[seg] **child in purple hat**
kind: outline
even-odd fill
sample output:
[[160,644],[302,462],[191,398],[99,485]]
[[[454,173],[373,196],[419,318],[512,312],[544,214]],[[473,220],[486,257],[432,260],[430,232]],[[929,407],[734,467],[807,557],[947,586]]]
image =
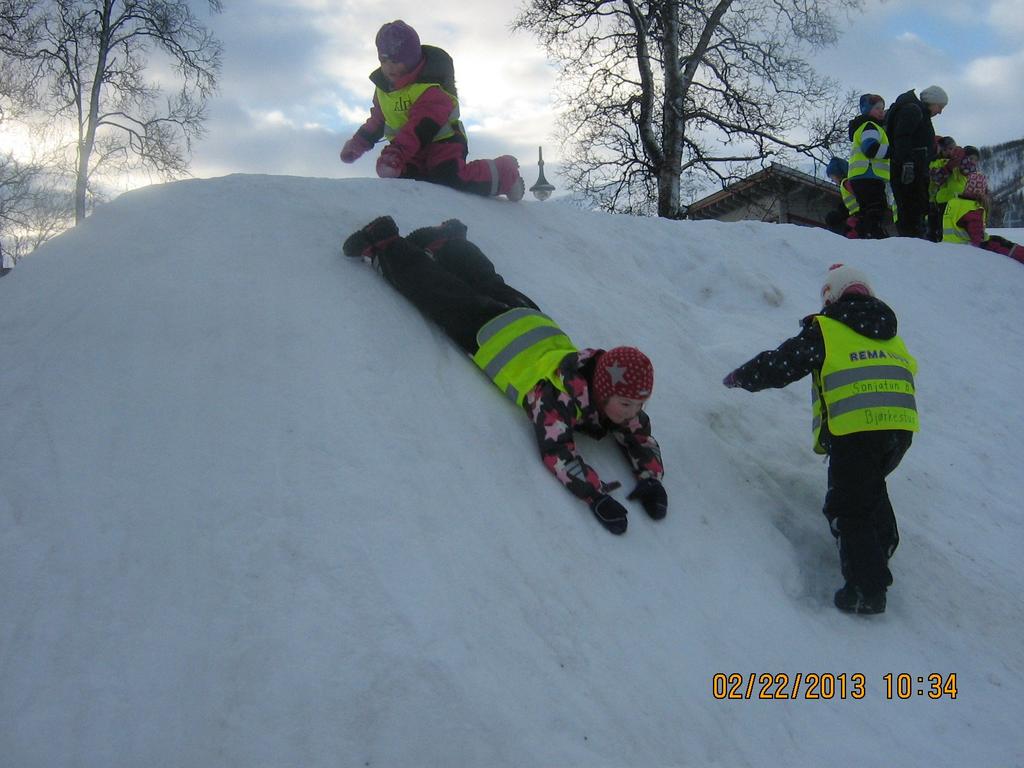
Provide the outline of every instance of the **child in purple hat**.
[[468,146],[465,130],[459,118],[459,106],[452,59],[443,49],[422,44],[416,31],[401,19],[382,25],[375,38],[380,66],[369,75],[376,88],[369,118],[345,144],[340,154],[342,162],[353,163],[383,138],[388,142],[377,159],[376,172],[381,178],[412,178],[442,184],[459,190],[486,196],[503,195],[514,201],[521,200],[525,190],[515,156],[503,155],[493,159],[467,162]]

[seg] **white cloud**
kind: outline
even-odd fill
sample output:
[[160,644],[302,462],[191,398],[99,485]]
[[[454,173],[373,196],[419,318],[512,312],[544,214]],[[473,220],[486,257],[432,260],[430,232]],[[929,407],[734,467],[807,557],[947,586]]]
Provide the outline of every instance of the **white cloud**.
[[988,21],[999,34],[1009,37],[1019,38],[1024,32],[1024,8],[1019,0],[994,0],[989,8],[988,15]]
[[1015,97],[1019,100],[1024,92],[1021,83],[1021,74],[1024,70],[1024,49],[1013,55],[1005,56],[992,56],[975,59],[967,65],[964,80],[968,86],[987,90],[992,96],[1005,97]]
[[261,112],[257,111],[253,113],[253,117],[257,123],[264,123],[273,126],[295,127],[295,122],[287,117],[281,112],[277,110],[267,112]]

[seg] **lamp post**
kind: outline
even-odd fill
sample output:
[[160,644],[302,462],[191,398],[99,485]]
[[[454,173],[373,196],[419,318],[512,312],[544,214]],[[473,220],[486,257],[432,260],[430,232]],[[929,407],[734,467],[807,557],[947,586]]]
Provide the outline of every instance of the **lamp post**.
[[542,147],[538,147],[539,161],[539,176],[537,181],[530,189],[534,196],[539,201],[543,201],[549,198],[555,187],[545,179],[543,169],[544,163],[542,153]]

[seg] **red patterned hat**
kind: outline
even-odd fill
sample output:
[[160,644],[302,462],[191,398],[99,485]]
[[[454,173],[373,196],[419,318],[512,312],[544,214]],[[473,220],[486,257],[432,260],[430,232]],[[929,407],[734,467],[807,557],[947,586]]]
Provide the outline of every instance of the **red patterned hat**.
[[652,394],[654,373],[652,363],[644,353],[633,347],[617,347],[603,353],[596,359],[592,389],[597,404],[603,403],[613,396],[617,396],[646,401]]

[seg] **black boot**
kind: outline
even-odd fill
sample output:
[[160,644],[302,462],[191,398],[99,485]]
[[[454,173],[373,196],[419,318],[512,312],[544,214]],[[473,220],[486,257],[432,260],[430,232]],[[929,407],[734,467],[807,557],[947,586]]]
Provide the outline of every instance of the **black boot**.
[[400,235],[396,224],[390,216],[383,216],[375,219],[359,230],[350,235],[344,242],[343,251],[346,256],[353,257],[372,257],[390,242]]
[[859,587],[847,583],[844,587],[836,591],[834,598],[835,606],[840,610],[848,613],[861,614],[879,614],[884,612],[886,607],[886,592],[885,587],[876,592],[866,593]]
[[423,227],[415,230],[407,236],[408,240],[420,247],[436,253],[446,242],[453,240],[465,240],[468,232],[468,227],[459,220],[454,218],[449,219],[434,227]]

